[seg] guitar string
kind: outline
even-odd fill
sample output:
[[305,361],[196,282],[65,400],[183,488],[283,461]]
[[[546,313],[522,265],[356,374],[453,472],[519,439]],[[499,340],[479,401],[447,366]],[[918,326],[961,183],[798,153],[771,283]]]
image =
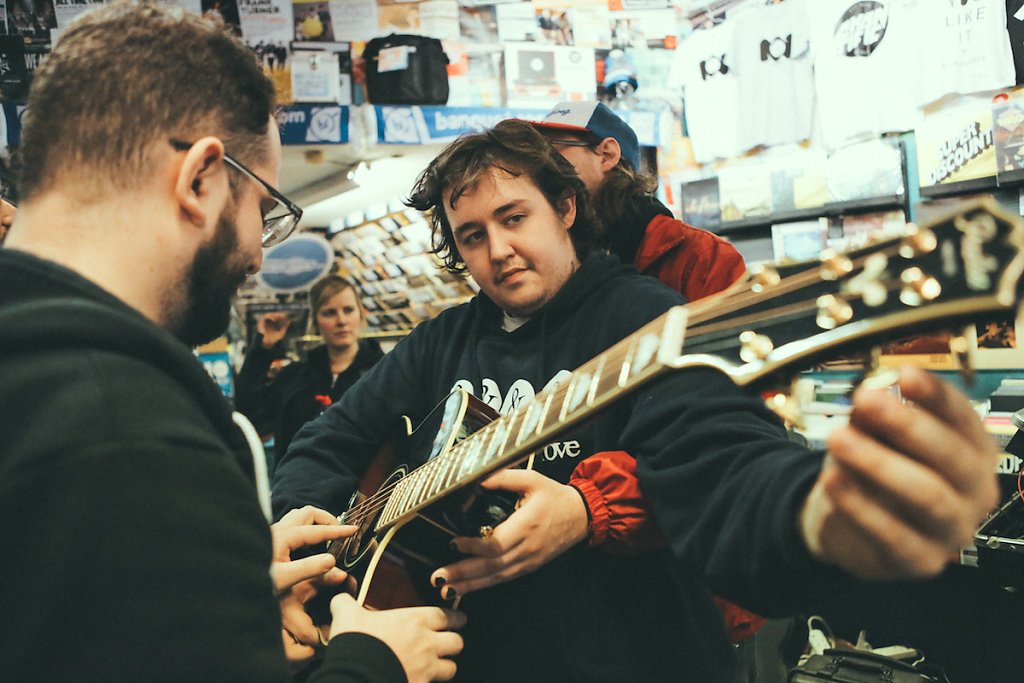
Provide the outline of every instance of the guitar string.
[[[689,310],[689,321],[701,331],[691,336],[690,341],[699,344],[702,339],[709,337],[715,332],[736,324],[736,320],[722,321],[713,325],[710,321],[766,300],[765,293],[753,291],[752,277],[748,276],[745,290],[733,293],[726,291],[687,305]],[[445,473],[416,474],[426,471],[442,469],[442,463],[449,467],[455,467],[468,447],[463,445],[471,438],[479,439],[481,444],[493,436],[494,427],[486,426],[452,448],[411,473],[382,488],[347,511],[346,520],[351,516],[360,525],[385,507],[391,495],[400,484],[407,483],[411,477],[428,478],[421,485],[430,484],[434,477]],[[810,263],[806,270],[784,278],[770,286],[770,293],[775,297],[794,292],[812,283],[823,281],[819,266]],[[632,349],[630,345],[620,342],[579,368],[574,374],[581,374],[602,358],[622,365]],[[766,311],[758,311],[740,319],[741,324],[754,321],[753,316],[763,317],[768,313],[772,318],[811,309],[815,304],[806,302],[797,302]],[[897,255],[900,243],[894,242],[867,255],[851,259],[852,272],[859,270],[870,255],[881,253],[890,256]],[[570,383],[564,383],[551,390],[552,402],[564,403]],[[530,404],[547,401],[548,391],[534,397]],[[514,422],[517,411],[502,419],[511,426]],[[651,324],[629,336],[636,339]],[[475,472],[468,480],[480,475]],[[838,279],[850,279],[848,275]]]

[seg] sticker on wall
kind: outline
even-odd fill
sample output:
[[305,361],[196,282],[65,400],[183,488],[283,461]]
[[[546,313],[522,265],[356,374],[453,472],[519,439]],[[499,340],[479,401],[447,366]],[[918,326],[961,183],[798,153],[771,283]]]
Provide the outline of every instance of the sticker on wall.
[[302,233],[292,236],[284,242],[269,249],[265,253],[259,277],[262,282],[272,289],[279,292],[291,292],[306,291],[317,280],[330,272],[334,259],[334,249],[323,236]]

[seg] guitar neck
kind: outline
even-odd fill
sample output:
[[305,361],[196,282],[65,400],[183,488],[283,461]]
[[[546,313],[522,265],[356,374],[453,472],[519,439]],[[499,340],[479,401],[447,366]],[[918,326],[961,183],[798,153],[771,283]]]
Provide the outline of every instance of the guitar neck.
[[565,381],[540,393],[511,413],[492,422],[459,443],[402,478],[391,493],[377,524],[378,531],[407,518],[459,488],[482,479],[498,470],[518,464],[562,434],[590,418],[607,405],[673,368],[681,354],[688,312],[686,306],[677,306],[579,368]]
[[1019,217],[1008,215],[989,198],[969,202],[924,226],[912,226],[906,235],[890,238],[844,254],[824,253],[821,259],[755,270],[726,291],[689,305],[674,307],[573,372],[567,380],[540,393],[512,413],[494,421],[401,479],[390,491],[377,525],[378,531],[401,522],[455,490],[477,482],[496,471],[517,464],[618,399],[668,371],[697,366],[718,368],[740,386],[779,381],[816,361],[838,351],[863,350],[882,341],[1015,312],[1020,299],[1024,266],[1024,226]]

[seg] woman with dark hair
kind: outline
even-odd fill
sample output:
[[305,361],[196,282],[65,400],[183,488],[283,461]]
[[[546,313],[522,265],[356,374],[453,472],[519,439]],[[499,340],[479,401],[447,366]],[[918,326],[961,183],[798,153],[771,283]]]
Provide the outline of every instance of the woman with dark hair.
[[309,350],[302,361],[288,362],[283,343],[290,321],[286,313],[266,313],[257,324],[257,335],[239,373],[236,383],[236,408],[254,422],[261,434],[273,433],[277,457],[283,456],[297,431],[335,401],[382,357],[383,353],[377,341],[361,339],[359,335],[363,312],[355,286],[340,276],[330,274],[316,282],[310,291],[309,301],[314,327],[325,343]]

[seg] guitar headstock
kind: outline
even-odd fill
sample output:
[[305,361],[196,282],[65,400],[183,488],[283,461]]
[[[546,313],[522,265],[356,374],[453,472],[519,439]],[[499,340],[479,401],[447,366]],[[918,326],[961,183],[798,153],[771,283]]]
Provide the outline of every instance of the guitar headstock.
[[925,332],[950,331],[969,322],[1015,313],[1021,300],[1024,266],[1024,221],[1004,211],[989,197],[961,203],[956,209],[918,226],[908,225],[907,234],[843,253],[823,253],[821,259],[758,269],[725,292],[690,305],[686,345],[677,367],[709,363],[723,369],[739,384],[753,384],[781,378],[807,368],[825,356],[865,351],[882,342]]

